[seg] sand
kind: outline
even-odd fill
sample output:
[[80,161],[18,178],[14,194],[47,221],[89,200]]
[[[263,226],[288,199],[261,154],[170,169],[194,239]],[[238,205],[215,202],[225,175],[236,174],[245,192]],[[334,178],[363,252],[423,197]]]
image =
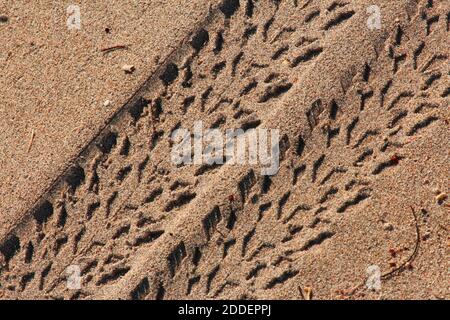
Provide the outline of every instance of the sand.
[[[0,267],[0,298],[10,299],[449,299],[447,272],[448,255],[449,133],[449,5],[444,1],[374,1],[382,13],[380,28],[368,27],[373,1],[278,1],[224,0],[218,1],[120,2],[108,5],[82,5],[82,30],[66,30],[64,8],[43,0],[41,6],[7,3],[0,7],[0,29],[8,40],[0,52],[1,75]],[[223,132],[228,128],[265,128],[281,130],[281,168],[275,176],[262,176],[257,165],[175,165],[171,160],[171,134],[175,128],[190,128],[199,120]],[[371,265],[380,271],[381,288],[377,290],[366,287]],[[113,46],[126,46],[110,52],[102,52]],[[78,274],[80,287],[70,285]]]

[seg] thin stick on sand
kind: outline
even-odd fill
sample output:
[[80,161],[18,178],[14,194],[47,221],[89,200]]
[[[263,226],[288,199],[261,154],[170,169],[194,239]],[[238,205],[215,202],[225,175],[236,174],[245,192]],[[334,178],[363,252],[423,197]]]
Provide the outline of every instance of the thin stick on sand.
[[415,222],[416,234],[416,238],[414,250],[407,260],[398,267],[391,271],[382,275],[381,278],[383,279],[387,279],[399,272],[401,272],[407,268],[407,266],[411,264],[417,255],[419,249],[420,243],[420,231],[418,219],[415,211],[413,207],[411,205],[411,210],[414,217]]
[[124,49],[128,49],[129,46],[127,45],[117,45],[115,46],[109,47],[101,49],[100,51],[104,53],[112,52],[112,51]]
[[[384,280],[387,280],[391,278],[395,275],[397,275],[406,270],[409,265],[413,262],[417,255],[420,247],[420,230],[418,218],[413,206],[410,207],[414,220],[416,234],[415,245],[414,249],[410,256],[398,267],[392,270],[382,274],[380,278]],[[365,283],[364,281],[356,286],[343,295],[347,296],[351,296],[359,290],[364,287]]]
[[35,135],[35,132],[33,128],[31,135],[27,150],[27,153],[29,153],[31,149],[34,139]]

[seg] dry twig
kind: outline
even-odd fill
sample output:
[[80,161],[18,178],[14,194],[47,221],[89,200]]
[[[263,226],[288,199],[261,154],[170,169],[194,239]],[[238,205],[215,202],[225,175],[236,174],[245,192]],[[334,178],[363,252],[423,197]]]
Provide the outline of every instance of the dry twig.
[[410,265],[417,255],[419,249],[420,243],[420,230],[418,222],[417,216],[412,206],[411,205],[411,210],[414,217],[416,230],[416,238],[415,247],[412,253],[409,258],[398,267],[393,270],[386,273],[381,276],[382,279],[388,279],[392,277],[395,273],[402,272],[409,265]]
[[29,153],[31,149],[34,139],[35,135],[35,132],[33,128],[31,135],[27,150],[27,153]]
[[[414,218],[416,233],[416,237],[414,250],[407,260],[405,261],[398,267],[381,275],[381,279],[385,280],[389,279],[393,276],[405,270],[409,266],[410,266],[412,262],[416,257],[419,250],[420,244],[420,232],[419,223],[416,212],[412,206],[410,206]],[[364,287],[365,281],[362,282],[350,290],[346,292],[341,293],[346,296],[350,296],[356,293],[360,289]]]
[[101,49],[100,51],[104,53],[106,53],[118,50],[124,49],[128,49],[129,46],[127,45],[117,45],[115,46],[109,47]]

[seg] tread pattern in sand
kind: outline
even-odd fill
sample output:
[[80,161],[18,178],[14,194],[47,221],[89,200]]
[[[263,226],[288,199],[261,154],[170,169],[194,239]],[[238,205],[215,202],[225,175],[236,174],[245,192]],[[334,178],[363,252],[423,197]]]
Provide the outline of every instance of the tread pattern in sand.
[[[0,281],[5,297],[83,299],[108,295],[132,299],[195,298],[268,298],[273,290],[287,290],[296,277],[301,277],[301,258],[316,250],[324,250],[337,234],[333,223],[349,210],[360,210],[377,192],[372,183],[379,176],[396,169],[397,161],[401,161],[402,147],[424,131],[444,120],[449,97],[448,52],[435,39],[448,38],[448,13],[439,6],[421,6],[409,26],[399,25],[386,41],[376,60],[361,65],[348,82],[344,81],[342,93],[326,101],[321,95],[296,115],[308,124],[308,136],[287,134],[283,136],[281,169],[275,177],[263,177],[251,168],[240,168],[231,190],[213,192],[201,217],[190,218],[192,205],[206,203],[205,189],[215,189],[209,181],[218,181],[227,169],[222,166],[173,166],[170,161],[170,135],[175,128],[192,128],[194,120],[200,119],[212,129],[241,128],[245,130],[264,125],[266,115],[294,92],[297,83],[328,49],[324,39],[352,21],[358,10],[348,1],[324,1],[319,6],[310,1],[228,1],[220,3],[205,25],[194,33],[175,58],[167,62],[146,91],[120,116],[115,119],[22,222],[3,237],[0,247],[4,264],[0,272]],[[81,266],[82,290],[66,290],[66,268],[71,265]],[[191,232],[173,233],[173,226],[193,222],[199,226]],[[154,259],[161,262],[157,271],[140,262]],[[126,292],[114,290],[127,278]],[[338,157],[343,151],[353,155],[351,161]],[[231,202],[228,195],[237,195]]]

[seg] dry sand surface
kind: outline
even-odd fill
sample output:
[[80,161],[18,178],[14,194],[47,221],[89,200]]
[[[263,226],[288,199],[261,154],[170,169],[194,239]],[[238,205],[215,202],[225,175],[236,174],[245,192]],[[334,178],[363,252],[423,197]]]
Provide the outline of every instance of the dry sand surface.
[[[443,0],[309,0],[79,1],[81,29],[67,30],[67,2],[44,1],[22,2],[6,0],[0,4],[0,33],[4,39],[0,52],[0,299],[450,299],[448,277],[449,239],[450,109],[450,2]],[[201,119],[203,127],[221,130],[243,128],[246,137],[255,129],[278,129],[280,134],[280,166],[276,175],[263,176],[259,165],[174,164],[171,158],[174,142],[170,137],[176,128],[191,129]],[[379,269],[380,288],[368,288],[366,281],[376,274]]]

